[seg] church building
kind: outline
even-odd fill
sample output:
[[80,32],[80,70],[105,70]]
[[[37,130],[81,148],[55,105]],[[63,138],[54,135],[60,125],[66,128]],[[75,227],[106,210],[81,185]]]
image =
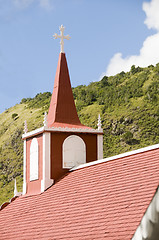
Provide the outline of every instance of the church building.
[[24,132],[22,138],[24,142],[23,177],[23,192],[19,193],[15,187],[14,196],[10,201],[3,204],[0,208],[0,240],[25,239],[69,240],[74,239],[91,240],[96,239],[119,240],[126,240],[130,239],[135,240],[159,240],[159,144],[103,159],[103,130],[101,124],[100,115],[98,118],[97,130],[81,124],[76,109],[73,97],[66,57],[64,50],[64,39],[69,39],[70,37],[64,35],[64,27],[61,25],[60,29],[61,35],[55,34],[54,38],[60,38],[61,50],[59,57],[55,78],[53,91],[48,114],[45,113],[43,127],[34,130],[29,133],[26,121]]

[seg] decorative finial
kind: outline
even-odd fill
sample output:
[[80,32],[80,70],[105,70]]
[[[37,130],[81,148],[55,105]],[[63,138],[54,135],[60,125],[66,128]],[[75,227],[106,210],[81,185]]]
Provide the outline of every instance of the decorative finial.
[[22,193],[17,191],[16,179],[15,177],[14,190],[14,197],[21,196],[22,194]]
[[47,112],[45,112],[44,117],[44,121],[43,122],[44,126],[48,127],[47,126]]
[[65,28],[62,24],[59,28],[59,29],[61,32],[61,34],[59,35],[55,33],[53,36],[55,39],[60,38],[61,39],[60,43],[61,47],[61,53],[64,53],[64,39],[70,40],[68,39],[72,38],[68,35],[64,36],[64,30]]
[[98,116],[98,122],[97,127],[98,125],[98,130],[102,130],[101,126],[102,128],[100,113]]
[[28,131],[27,125],[27,121],[25,119],[24,126],[24,133],[26,134]]
[[15,177],[14,190],[14,197],[19,195],[18,194],[16,183],[16,179]]

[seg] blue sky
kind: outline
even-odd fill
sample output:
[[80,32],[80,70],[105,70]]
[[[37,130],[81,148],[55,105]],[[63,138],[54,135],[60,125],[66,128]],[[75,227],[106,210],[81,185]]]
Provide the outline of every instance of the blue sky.
[[159,0],[74,0],[0,0],[0,102],[0,113],[19,102],[22,98],[33,97],[39,92],[52,91],[60,48],[59,39],[54,40],[52,36],[55,32],[59,34],[59,27],[62,23],[65,27],[65,34],[71,36],[71,40],[65,40],[64,48],[66,53],[70,74],[72,86],[87,85],[91,82],[100,80],[103,75],[114,75],[122,70],[129,71],[131,65],[147,66],[159,62]]

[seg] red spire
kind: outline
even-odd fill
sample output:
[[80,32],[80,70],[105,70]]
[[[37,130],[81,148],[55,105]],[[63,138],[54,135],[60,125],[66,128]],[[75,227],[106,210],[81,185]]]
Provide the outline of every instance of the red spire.
[[73,96],[72,90],[70,82],[69,73],[66,60],[65,53],[60,53],[56,72],[54,86],[53,92],[50,104],[50,106],[48,114],[48,127],[82,127],[87,128],[87,127],[81,124],[79,119],[77,113],[74,101]]

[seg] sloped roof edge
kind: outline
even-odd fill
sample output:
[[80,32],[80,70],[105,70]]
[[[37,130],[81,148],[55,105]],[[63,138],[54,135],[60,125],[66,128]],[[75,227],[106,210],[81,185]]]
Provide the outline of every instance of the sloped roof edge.
[[110,157],[103,159],[98,160],[91,162],[79,165],[80,166],[74,167],[71,169],[69,170],[72,171],[77,170],[82,168],[87,167],[98,164],[103,163],[109,161],[115,160],[121,158],[133,155],[144,152],[152,150],[159,148],[159,144],[154,145],[150,146],[135,150],[124,153]]
[[3,209],[16,199],[18,196],[16,196],[12,197],[9,201],[10,202],[4,202],[0,207],[0,211]]
[[145,152],[96,165],[89,168],[83,168],[78,171],[72,171],[42,194],[26,197],[20,197],[1,211],[0,212],[0,239],[6,240],[19,239],[36,239],[40,236],[41,239],[86,239],[105,239],[109,240],[120,239],[129,240],[133,238],[134,234],[139,226],[143,217],[152,201],[155,195],[156,190],[159,184],[159,172],[158,174],[159,164],[158,158],[159,150],[158,145],[143,149],[150,150]]

